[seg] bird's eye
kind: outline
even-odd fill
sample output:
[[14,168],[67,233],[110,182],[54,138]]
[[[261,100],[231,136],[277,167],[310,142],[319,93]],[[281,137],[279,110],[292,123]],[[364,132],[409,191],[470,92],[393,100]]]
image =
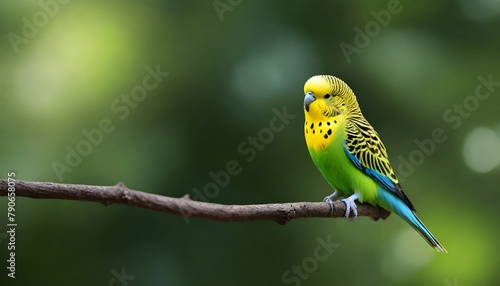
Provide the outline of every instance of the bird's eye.
[[329,94],[327,94],[323,97],[326,99],[330,98],[331,95]]

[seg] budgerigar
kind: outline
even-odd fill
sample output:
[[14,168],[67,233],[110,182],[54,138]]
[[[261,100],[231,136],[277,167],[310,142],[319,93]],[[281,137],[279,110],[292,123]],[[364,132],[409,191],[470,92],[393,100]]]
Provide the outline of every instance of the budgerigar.
[[441,253],[447,251],[425,226],[415,213],[415,208],[404,193],[390,164],[386,150],[378,134],[363,116],[359,107],[356,97],[350,87],[343,81],[333,76],[325,75],[319,75],[311,78],[306,82],[304,87],[305,137],[308,149],[314,164],[335,191],[324,199],[333,210],[333,200],[342,196],[346,207],[345,215],[347,219],[352,211],[354,220],[357,215],[355,200],[380,206],[397,214],[408,223],[434,248]]

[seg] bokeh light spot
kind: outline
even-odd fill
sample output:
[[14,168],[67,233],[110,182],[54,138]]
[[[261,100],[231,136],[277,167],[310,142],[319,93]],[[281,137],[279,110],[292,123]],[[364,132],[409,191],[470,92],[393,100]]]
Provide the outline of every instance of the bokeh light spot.
[[463,153],[466,163],[473,171],[481,173],[489,172],[500,164],[500,136],[493,130],[483,127],[475,129],[469,133],[465,140],[463,148]]
[[485,22],[491,20],[500,13],[500,0],[478,0],[474,1],[466,0],[461,0],[460,4],[462,11],[467,18],[473,21],[478,22]]
[[422,237],[412,229],[406,229],[398,234],[391,244],[391,248],[387,251],[385,255],[381,257],[381,268],[385,275],[396,281],[401,281],[428,263],[434,254],[433,249],[429,247],[426,243],[422,243]]
[[253,100],[257,97],[271,97],[294,90],[290,83],[302,83],[317,70],[317,61],[314,55],[313,48],[309,45],[307,40],[295,34],[289,34],[285,33],[278,33],[283,36],[265,41],[266,45],[262,48],[256,48],[257,52],[251,54],[236,65],[233,80],[233,87],[236,93],[249,100]]

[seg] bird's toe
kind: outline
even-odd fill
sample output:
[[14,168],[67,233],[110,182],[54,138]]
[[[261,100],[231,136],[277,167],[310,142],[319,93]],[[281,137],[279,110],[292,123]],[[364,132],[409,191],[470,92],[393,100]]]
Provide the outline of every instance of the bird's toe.
[[357,215],[357,206],[354,201],[354,200],[347,198],[348,199],[343,199],[342,202],[344,202],[346,206],[345,214],[345,218],[348,219],[351,212],[352,210],[353,216],[352,220],[356,219]]
[[330,208],[330,214],[332,214],[334,210],[334,205],[332,199],[328,196],[324,198],[323,201],[324,202],[328,203],[328,204]]

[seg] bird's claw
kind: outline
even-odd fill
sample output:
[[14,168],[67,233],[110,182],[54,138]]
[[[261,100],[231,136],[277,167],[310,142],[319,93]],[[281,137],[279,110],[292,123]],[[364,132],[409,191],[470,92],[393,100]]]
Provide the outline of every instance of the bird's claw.
[[330,208],[330,213],[331,215],[334,211],[334,205],[333,200],[337,199],[339,196],[339,195],[335,190],[335,192],[328,196],[323,199],[323,202],[325,202],[329,204]]
[[353,216],[351,220],[354,221],[357,217],[357,206],[355,202],[356,197],[351,196],[351,197],[344,199],[340,200],[345,203],[346,207],[345,214],[345,218],[348,219],[351,212],[352,210]]
[[328,196],[324,198],[323,201],[324,202],[328,203],[330,207],[330,214],[332,214],[334,210],[334,206],[333,201],[330,197],[331,196]]

